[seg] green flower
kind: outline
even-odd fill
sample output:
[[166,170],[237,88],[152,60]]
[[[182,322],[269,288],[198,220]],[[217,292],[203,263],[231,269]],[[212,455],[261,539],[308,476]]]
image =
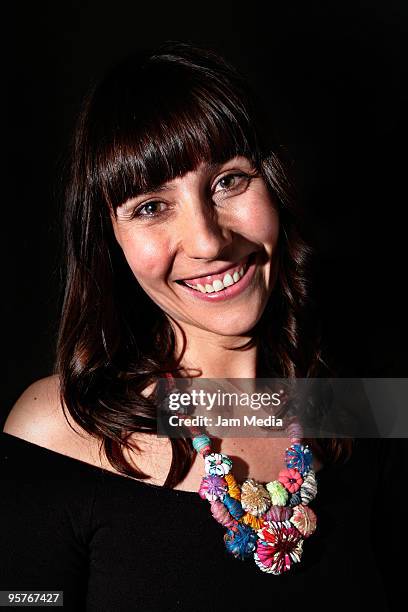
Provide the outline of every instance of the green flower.
[[273,505],[280,506],[285,506],[288,499],[288,493],[284,486],[277,480],[270,482],[265,486],[271,498]]

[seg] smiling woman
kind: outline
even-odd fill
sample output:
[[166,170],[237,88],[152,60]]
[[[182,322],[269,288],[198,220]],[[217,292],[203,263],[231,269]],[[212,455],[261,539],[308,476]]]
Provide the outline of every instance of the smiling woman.
[[[279,216],[264,179],[253,167],[251,161],[244,157],[236,157],[226,162],[212,165],[201,162],[197,168],[169,182],[158,192],[128,200],[117,208],[113,217],[113,225],[116,238],[135,277],[146,293],[171,319],[182,324],[186,332],[198,328],[214,334],[231,337],[250,333],[260,318],[271,294],[276,275]],[[208,301],[214,305],[209,309]]]
[[[320,591],[324,605],[335,591],[346,607],[350,599],[349,572],[358,577],[362,602],[373,610],[384,610],[385,595],[373,550],[374,494],[385,482],[380,470],[381,450],[372,440],[353,449],[348,439],[305,439],[298,424],[292,421],[282,437],[210,439],[204,431],[190,431],[176,438],[159,437],[157,411],[161,378],[171,388],[175,378],[236,379],[317,377],[326,374],[309,293],[309,249],[301,236],[299,215],[279,151],[267,138],[251,101],[246,83],[229,64],[212,52],[181,44],[170,44],[153,53],[132,56],[115,67],[89,94],[76,128],[66,194],[65,228],[67,263],[66,286],[54,377],[34,383],[19,399],[6,423],[1,456],[7,494],[1,498],[8,528],[1,534],[0,549],[9,552],[3,588],[64,590],[64,609],[111,610],[219,610],[242,607],[241,585],[289,607],[312,586]],[[358,471],[365,477],[364,507],[366,531],[352,518],[360,495]],[[323,515],[323,526],[303,555],[303,541],[316,531],[316,516],[312,508],[319,484],[315,510]],[[364,548],[364,568],[348,551],[350,539]],[[251,610],[264,610],[265,597],[253,598]],[[44,538],[56,538],[54,547],[44,547]],[[206,477],[197,457],[203,455]],[[211,514],[202,501],[211,502]]]

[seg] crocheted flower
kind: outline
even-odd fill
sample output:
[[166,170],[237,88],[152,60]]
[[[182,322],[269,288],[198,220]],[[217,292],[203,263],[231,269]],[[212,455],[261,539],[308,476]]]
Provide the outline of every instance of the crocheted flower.
[[317,491],[317,484],[314,470],[310,470],[304,478],[303,483],[301,487],[299,492],[301,497],[302,503],[306,505],[316,497]]
[[252,528],[244,524],[238,524],[236,531],[228,530],[224,537],[224,540],[227,550],[235,557],[243,560],[252,554],[256,547],[257,539],[257,535]]
[[288,523],[283,524],[281,523],[265,522],[264,526],[257,532],[259,538],[256,551],[254,555],[255,562],[262,571],[278,575],[290,569],[293,563],[299,562],[302,552],[303,540],[298,530],[293,527],[287,527]]
[[298,491],[303,482],[302,476],[297,469],[293,469],[289,468],[289,469],[280,470],[279,474],[278,479],[290,493],[294,493]]
[[306,447],[299,443],[295,443],[287,449],[285,453],[286,465],[288,469],[295,469],[302,475],[308,472],[311,466],[313,457],[310,450],[306,445]]
[[304,537],[309,537],[316,530],[316,526],[317,520],[315,513],[307,506],[300,504],[294,508],[293,514],[290,520]]
[[242,484],[241,491],[241,502],[243,509],[255,516],[260,516],[265,513],[271,504],[271,500],[267,490],[266,490],[264,486],[258,483],[253,479],[248,479]]
[[232,461],[227,455],[216,453],[211,453],[205,457],[205,470],[207,475],[212,475],[223,476],[229,473],[232,467]]
[[202,499],[206,499],[209,501],[213,501],[217,499],[223,499],[228,490],[228,485],[224,478],[220,476],[206,476],[202,478],[202,479],[198,493]]
[[278,505],[273,505],[268,511],[265,515],[265,521],[282,522],[289,520],[293,513],[292,508]]
[[266,488],[270,496],[273,505],[280,506],[285,506],[288,498],[288,493],[284,486],[277,480],[267,483]]

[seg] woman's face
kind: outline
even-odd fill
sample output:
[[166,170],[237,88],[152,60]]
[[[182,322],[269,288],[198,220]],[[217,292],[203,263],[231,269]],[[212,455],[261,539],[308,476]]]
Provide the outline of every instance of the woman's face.
[[276,274],[279,224],[278,212],[264,181],[245,157],[236,157],[221,165],[200,164],[197,169],[164,184],[157,190],[139,196],[126,202],[117,209],[117,217],[112,219],[115,236],[136,279],[147,294],[165,313],[178,322],[187,334],[191,327],[209,331],[222,336],[233,336],[247,334],[259,320],[272,290]]

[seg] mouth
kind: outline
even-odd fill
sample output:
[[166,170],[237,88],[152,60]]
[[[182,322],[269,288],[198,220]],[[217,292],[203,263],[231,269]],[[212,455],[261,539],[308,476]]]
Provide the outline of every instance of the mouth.
[[242,292],[249,284],[254,274],[256,266],[256,253],[252,253],[239,263],[232,266],[223,273],[192,280],[179,280],[175,282],[195,297],[209,301],[216,301],[232,297]]

